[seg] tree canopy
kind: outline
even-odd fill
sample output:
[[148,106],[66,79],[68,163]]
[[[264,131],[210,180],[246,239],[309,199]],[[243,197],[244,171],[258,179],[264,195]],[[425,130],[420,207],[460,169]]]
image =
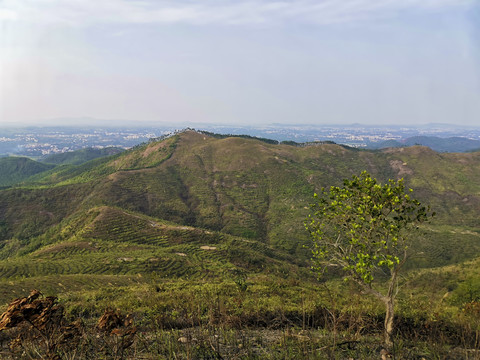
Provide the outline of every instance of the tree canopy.
[[[429,209],[411,196],[412,189],[405,190],[404,180],[390,180],[383,185],[365,171],[358,176],[354,175],[351,179],[345,179],[342,187],[332,186],[328,189],[322,188],[320,194],[314,195],[316,201],[312,206],[312,212],[306,220],[305,225],[311,236],[313,242],[312,255],[315,270],[321,275],[330,267],[340,268],[346,278],[352,280],[387,304],[387,318],[391,317],[391,323],[384,325],[393,326],[393,312],[394,288],[397,282],[398,273],[407,259],[411,232],[420,223],[428,220],[433,214]],[[374,285],[375,276],[380,273],[389,274],[388,290],[384,291]],[[392,328],[386,331],[386,342],[390,337]]]

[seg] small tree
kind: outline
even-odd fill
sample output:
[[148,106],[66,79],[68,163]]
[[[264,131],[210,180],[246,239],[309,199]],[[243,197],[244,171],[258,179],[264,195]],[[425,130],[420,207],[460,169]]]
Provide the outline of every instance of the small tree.
[[[394,326],[394,303],[398,274],[408,258],[408,237],[417,224],[427,220],[434,214],[417,200],[410,197],[411,188],[406,192],[402,179],[398,181],[390,180],[382,186],[365,171],[358,176],[353,176],[351,180],[345,179],[342,187],[331,186],[328,191],[322,188],[320,195],[315,194],[316,203],[312,205],[312,212],[304,223],[311,235],[313,243],[312,253],[314,262],[314,270],[321,275],[330,267],[341,268],[347,279],[351,279],[367,292],[373,295],[385,304],[386,311],[384,335],[386,345],[391,345]],[[388,279],[386,290],[374,283],[375,276],[385,273]]]

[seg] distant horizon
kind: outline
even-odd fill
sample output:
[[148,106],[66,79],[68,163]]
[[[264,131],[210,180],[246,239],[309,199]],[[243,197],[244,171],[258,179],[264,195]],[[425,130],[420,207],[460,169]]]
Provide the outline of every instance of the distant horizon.
[[[404,127],[411,128],[439,127],[466,128],[480,128],[480,125],[462,125],[451,123],[432,122],[423,124],[406,123],[402,124],[376,124],[356,122],[346,123],[290,123],[286,122],[282,123],[277,122],[256,124],[244,123],[233,124],[209,122],[190,122],[180,123],[173,121],[146,121],[134,120],[102,119],[86,117],[73,117],[71,118],[42,120],[38,120],[27,122],[0,122],[0,128],[4,127],[13,128],[37,127],[41,128],[56,127],[76,128],[81,127],[102,127],[110,128],[133,127],[142,127],[146,128],[159,126],[178,127],[178,129],[189,128],[195,128],[195,126],[241,128],[251,128],[274,127],[278,126],[283,127],[313,127],[317,128],[326,127],[342,127],[391,128],[400,128]],[[75,120],[75,124],[69,122]]]

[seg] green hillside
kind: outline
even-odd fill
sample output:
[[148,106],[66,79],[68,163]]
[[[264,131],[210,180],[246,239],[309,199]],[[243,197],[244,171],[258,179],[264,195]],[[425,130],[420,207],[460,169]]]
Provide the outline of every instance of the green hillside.
[[15,184],[24,180],[31,176],[45,171],[51,169],[54,165],[43,164],[24,157],[0,157],[0,187],[9,186]]
[[61,165],[66,164],[79,165],[88,161],[107,156],[115,155],[125,150],[120,148],[114,147],[108,147],[106,148],[97,149],[95,148],[88,148],[62,153],[49,155],[41,159],[42,162],[50,164]]
[[[281,253],[261,243],[210,231],[168,223],[116,208],[101,207],[92,209],[84,214],[77,214],[64,226],[60,226],[53,235],[53,239],[42,236],[27,246],[29,253],[19,256],[10,256],[0,264],[0,278],[23,278],[33,276],[86,274],[109,275],[120,275],[153,274],[163,277],[202,279],[222,277],[224,271],[240,268],[246,271],[262,271],[265,266],[268,273],[282,270],[297,271],[292,257]],[[285,262],[292,264],[284,269]]]
[[[477,255],[477,244],[459,230],[452,240],[452,228],[466,228],[473,233],[477,230],[480,207],[480,153],[454,154],[439,154],[427,148],[418,146],[380,151],[361,151],[332,144],[324,144],[301,147],[275,144],[244,138],[217,138],[191,131],[157,142],[151,142],[114,156],[95,160],[79,166],[60,166],[30,179],[23,187],[0,192],[0,212],[4,214],[3,241],[14,238],[30,242],[30,237],[40,235],[79,211],[86,212],[94,207],[105,206],[114,207],[187,226],[198,227],[258,241],[303,258],[309,254],[303,247],[309,240],[303,228],[303,220],[308,212],[313,193],[321,187],[339,184],[343,179],[366,170],[381,181],[404,177],[407,184],[414,189],[417,196],[435,209],[437,216],[419,243],[424,247],[433,231],[441,246],[466,241],[473,247],[469,254],[451,254],[451,258],[472,257]],[[434,265],[448,263],[449,259],[439,259]]]

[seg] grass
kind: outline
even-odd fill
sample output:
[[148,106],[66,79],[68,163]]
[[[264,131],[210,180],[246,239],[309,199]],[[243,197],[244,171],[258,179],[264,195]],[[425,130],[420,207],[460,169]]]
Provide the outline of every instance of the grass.
[[[138,331],[134,344],[121,358],[136,359],[176,358],[193,359],[209,358],[270,359],[342,359],[352,357],[358,359],[378,358],[381,349],[382,305],[360,294],[350,284],[333,282],[324,287],[314,282],[300,282],[290,278],[273,282],[266,276],[248,277],[246,290],[232,280],[215,281],[197,280],[169,280],[157,277],[83,275],[74,277],[63,275],[54,280],[57,284],[44,292],[64,291],[59,300],[66,305],[68,319],[83,318],[84,332],[76,349],[83,349],[78,353],[65,349],[61,358],[85,359],[87,353],[98,358],[110,350],[102,341],[110,342],[109,346],[113,347],[113,340],[105,338],[94,329],[94,322],[106,308],[118,308],[133,314]],[[449,315],[432,313],[431,308],[437,309],[437,300],[417,298],[409,300],[404,299],[398,303],[397,330],[393,351],[398,359],[421,358],[442,358],[477,359],[480,354],[474,338],[476,330],[458,311]],[[40,349],[39,343],[25,342],[24,349]],[[30,285],[27,279],[17,282],[16,289]],[[42,278],[44,284],[53,285],[52,279]],[[10,353],[3,347],[2,359]],[[12,332],[2,333],[6,341]],[[0,288],[6,290],[4,283]]]

